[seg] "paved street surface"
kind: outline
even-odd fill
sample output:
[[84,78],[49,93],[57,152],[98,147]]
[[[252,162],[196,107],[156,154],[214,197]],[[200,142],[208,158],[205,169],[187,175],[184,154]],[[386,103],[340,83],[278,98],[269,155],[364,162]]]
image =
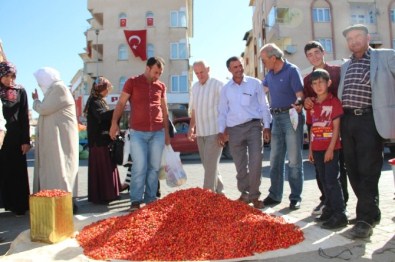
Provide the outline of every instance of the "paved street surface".
[[[304,150],[304,162],[305,180],[303,192],[301,209],[291,212],[288,207],[289,203],[288,198],[290,191],[288,181],[284,187],[284,195],[282,203],[270,209],[263,209],[268,212],[272,211],[290,218],[297,223],[310,226],[318,233],[325,232],[326,237],[314,242],[310,249],[300,249],[294,254],[279,253],[277,257],[266,259],[264,261],[375,261],[395,261],[395,213],[394,202],[395,193],[393,172],[387,160],[395,156],[386,151],[384,165],[380,182],[380,207],[382,211],[381,223],[374,228],[373,236],[368,239],[350,239],[348,233],[352,225],[335,232],[322,230],[317,226],[311,214],[312,209],[319,203],[319,191],[316,184],[314,171],[312,165],[306,160],[308,151]],[[107,205],[97,205],[87,202],[87,161],[81,160],[78,184],[78,215],[97,213],[119,212],[127,210],[130,206],[128,193],[124,192],[120,199]],[[12,242],[23,232],[29,229],[29,215],[18,217],[0,208],[0,260],[8,251]],[[188,177],[187,183],[179,188],[167,188],[165,181],[161,181],[162,197],[176,190],[203,186],[203,169],[198,155],[183,155],[182,159],[183,165]],[[236,188],[235,169],[233,162],[222,158],[220,166],[221,174],[223,175],[227,197],[234,200],[238,198],[240,194]],[[263,176],[261,187],[262,199],[267,196],[270,184],[269,173],[269,148],[265,148],[264,167],[262,172]],[[355,211],[356,199],[349,185],[350,198],[347,209],[350,215],[350,219],[355,218]],[[33,163],[32,151],[29,155],[29,177],[32,187]],[[120,167],[122,180],[126,173],[126,168]],[[331,248],[318,249],[329,246]],[[3,259],[7,260],[7,255]],[[23,261],[33,261],[33,259]]]

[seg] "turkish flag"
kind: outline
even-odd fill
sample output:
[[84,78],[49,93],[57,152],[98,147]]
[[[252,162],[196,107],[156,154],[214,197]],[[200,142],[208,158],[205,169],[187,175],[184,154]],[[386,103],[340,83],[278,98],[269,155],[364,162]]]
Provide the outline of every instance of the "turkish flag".
[[140,57],[143,61],[147,61],[146,46],[146,30],[124,30],[124,33],[127,41],[133,53],[136,57]]

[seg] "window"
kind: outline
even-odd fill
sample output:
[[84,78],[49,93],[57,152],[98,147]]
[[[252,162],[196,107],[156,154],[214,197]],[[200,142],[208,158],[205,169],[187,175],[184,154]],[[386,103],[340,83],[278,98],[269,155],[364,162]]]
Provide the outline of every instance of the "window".
[[324,49],[327,53],[331,53],[333,52],[332,43],[332,39],[328,38],[323,38],[321,39],[317,39],[318,42],[320,42]]
[[147,58],[154,57],[155,55],[154,45],[149,43],[148,45],[147,43]]
[[330,9],[328,8],[313,8],[313,21],[316,22],[330,22],[331,20],[330,13]]
[[121,44],[118,49],[118,60],[128,60],[128,55],[127,46],[125,44]]
[[395,23],[395,9],[391,9],[390,12],[390,18],[392,23]]
[[173,27],[187,27],[186,13],[185,10],[182,10],[178,11],[171,11],[170,14],[170,26]]
[[121,13],[119,16],[119,26],[122,27],[126,27],[127,23],[127,17],[125,13]]
[[119,81],[119,86],[118,88],[119,92],[122,92],[124,85],[127,79],[126,77],[122,76]]
[[289,23],[290,21],[289,8],[277,8],[276,11],[276,22],[279,23]]
[[365,15],[363,14],[353,14],[355,15],[351,15],[352,24],[364,24],[366,19],[365,20]]
[[369,11],[369,21],[367,21],[371,24],[375,24],[376,22],[376,15],[375,11]]
[[185,41],[181,41],[177,43],[170,43],[170,58],[173,59],[187,59],[187,45]]
[[149,26],[154,26],[154,16],[153,12],[149,11],[146,14],[146,25]]
[[171,78],[171,92],[178,93],[187,93],[188,91],[188,85],[187,76],[186,74],[184,75],[172,75]]

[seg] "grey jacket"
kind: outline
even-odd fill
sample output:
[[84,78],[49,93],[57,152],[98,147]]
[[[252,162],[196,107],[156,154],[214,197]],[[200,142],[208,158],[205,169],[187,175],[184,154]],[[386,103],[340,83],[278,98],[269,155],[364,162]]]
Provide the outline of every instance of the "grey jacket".
[[[371,49],[370,73],[370,77],[372,93],[372,104],[375,124],[378,132],[384,139],[395,139],[395,50],[389,49]],[[338,96],[341,101],[344,88],[344,81],[346,72],[350,63],[350,59],[341,66],[341,76],[338,91]]]

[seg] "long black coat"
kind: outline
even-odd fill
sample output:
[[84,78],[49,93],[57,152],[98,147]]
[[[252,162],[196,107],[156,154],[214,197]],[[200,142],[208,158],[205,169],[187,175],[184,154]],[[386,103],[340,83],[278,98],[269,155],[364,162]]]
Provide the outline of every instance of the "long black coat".
[[88,102],[87,126],[88,142],[89,147],[96,146],[107,146],[111,141],[111,139],[108,132],[110,128],[111,124],[112,114],[113,116],[113,110],[109,110],[106,103],[103,98],[91,97]]

